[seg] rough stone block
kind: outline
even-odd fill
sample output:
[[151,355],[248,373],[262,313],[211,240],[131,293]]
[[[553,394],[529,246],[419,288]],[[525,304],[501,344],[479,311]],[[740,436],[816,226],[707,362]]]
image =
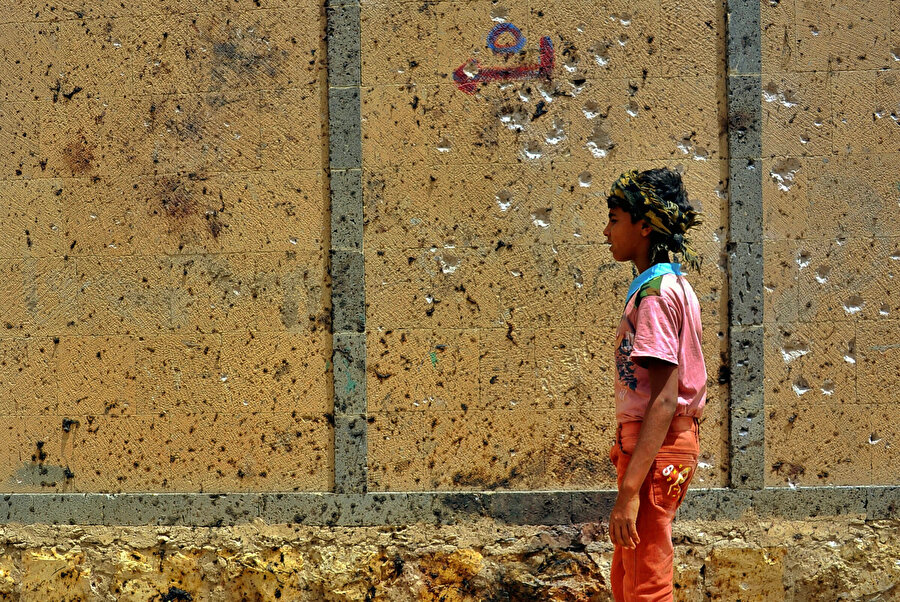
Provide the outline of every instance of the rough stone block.
[[496,492],[489,495],[490,515],[497,520],[512,524],[549,525],[570,524],[572,517],[572,502],[573,494],[565,492],[531,492],[527,493],[507,492]]
[[52,357],[55,350],[54,340],[50,338],[38,338],[30,340],[0,340],[0,409],[0,414],[5,415],[26,416],[56,414],[58,393],[57,378]]
[[[348,4],[326,8],[326,34],[328,65],[328,79],[330,87],[360,86],[360,51],[361,39],[360,6],[355,4]],[[400,38],[395,33],[394,39]]]
[[762,69],[760,31],[761,8],[760,3],[744,0],[730,0],[727,4],[726,12],[727,32],[727,41],[728,73],[734,75],[759,74]]
[[369,407],[374,411],[421,411],[429,409],[459,409],[479,407],[478,377],[479,371],[478,348],[480,340],[476,330],[453,331],[453,336],[442,330],[408,329],[368,334],[367,352],[371,366],[368,376]]
[[579,488],[584,489],[607,486],[614,481],[612,467],[606,459],[611,442],[615,422],[612,411],[536,410],[527,407],[513,410],[454,412],[434,412],[425,417],[430,481],[428,488],[436,490],[492,490],[497,489],[542,490],[558,488]]
[[728,114],[728,132],[729,156],[734,160],[746,160],[760,157],[762,150],[761,145],[762,119],[760,100],[762,93],[761,77],[757,75],[733,75],[728,77],[727,82]]
[[149,551],[121,550],[116,560],[114,577],[110,589],[120,601],[136,602],[157,597],[163,599],[167,597],[187,599],[185,593],[193,599],[209,596],[210,582],[203,580],[203,572],[200,566],[200,553],[194,550],[182,551],[169,551],[164,546],[161,550]]
[[470,521],[478,517],[490,516],[491,494],[471,493],[442,493],[434,495],[431,507],[432,514],[437,524],[456,524],[466,521]]
[[[831,154],[833,125],[830,111],[831,90],[828,79],[821,73],[783,75],[771,74],[762,78],[763,118],[766,125],[762,133],[762,149],[764,155],[782,158],[808,155],[817,156]],[[785,185],[792,184],[786,180]]]
[[730,209],[729,220],[730,240],[737,243],[751,243],[761,241],[763,228],[762,163],[757,159],[732,159],[729,166],[729,197]]
[[871,487],[866,489],[866,504],[867,518],[871,519],[880,520],[889,519],[896,516],[899,508],[900,510],[900,488],[894,486],[890,487]]
[[729,261],[729,280],[731,324],[741,326],[753,326],[762,324],[764,316],[763,311],[763,245],[760,241],[753,243],[733,243],[728,247]]
[[763,241],[763,321],[767,328],[777,329],[776,323],[789,325],[797,321],[800,303],[799,296],[799,268],[798,263],[799,243],[792,241]]
[[350,414],[365,414],[367,410],[367,392],[368,388],[366,364],[366,338],[364,334],[348,333],[334,333],[333,339],[334,393],[335,398],[334,409],[335,415]]
[[767,405],[766,428],[766,481],[771,484],[812,485],[863,485],[871,478],[872,446],[869,442],[872,431],[869,419],[876,406],[871,404],[823,403],[810,404],[799,402],[791,406],[772,407]]
[[767,548],[733,547],[717,547],[711,551],[706,563],[706,581],[708,589],[714,596],[724,599],[743,599],[748,591],[753,593],[753,599],[764,600],[775,600],[783,598],[785,572],[784,559],[788,551],[785,547]]
[[[15,101],[50,100],[56,79],[50,66],[59,62],[59,51],[54,39],[54,29],[39,23],[33,23],[29,14],[29,19],[0,26],[0,38],[18,42],[5,44],[6,58],[0,68],[0,80],[3,84],[1,93],[3,101]],[[29,4],[22,4],[15,8],[26,8]],[[39,138],[34,138],[35,144]]]
[[69,525],[85,525],[100,524],[102,520],[102,506],[98,505],[91,495],[68,493],[70,494],[19,494],[10,496],[8,509],[9,515],[8,521],[12,523],[33,524]]
[[367,486],[367,462],[368,438],[367,433],[368,427],[366,415],[335,415],[334,460],[334,480],[336,493],[365,493]]
[[[709,75],[696,77],[648,78],[633,97],[640,109],[639,118],[641,122],[633,127],[632,154],[641,160],[683,158],[686,150],[693,157],[698,157],[703,160],[711,160],[718,157],[719,123],[717,116],[720,110],[715,95],[709,93],[715,87],[715,79]],[[734,107],[729,107],[730,115],[735,116]]]
[[0,110],[0,142],[10,149],[9,153],[4,153],[0,165],[0,171],[5,179],[35,177],[40,171],[40,155],[39,140],[40,124],[39,113],[44,103],[30,102],[4,103]]
[[358,251],[362,251],[363,245],[364,227],[363,195],[362,186],[362,172],[358,169],[336,170],[331,172],[331,249],[344,249]]
[[429,489],[428,466],[426,459],[428,438],[425,433],[426,412],[408,411],[407,412],[379,413],[370,412],[367,437],[368,441],[368,491],[420,491]]
[[360,123],[361,105],[360,89],[354,88],[331,88],[329,92],[329,145],[330,165],[332,169],[356,169],[362,167],[362,136]]
[[891,242],[870,238],[849,238],[824,241],[806,241],[800,245],[798,260],[805,265],[799,274],[799,291],[800,297],[799,320],[811,322],[854,322],[860,319],[884,319],[883,310],[889,313],[896,307],[900,307],[894,300],[880,265],[884,265],[895,247]]
[[318,85],[314,85],[287,90],[269,90],[260,92],[259,118],[260,122],[260,166],[264,169],[291,169],[318,170],[322,167],[324,156],[322,145],[325,127],[323,112],[321,108],[323,101],[323,88]]
[[51,599],[63,593],[66,600],[87,602],[92,597],[90,569],[85,566],[85,553],[77,548],[61,554],[55,548],[32,550],[23,553],[22,564],[22,578],[21,591],[23,600],[44,600]]
[[866,513],[867,494],[863,488],[842,487],[832,488],[789,488],[767,488],[763,494],[754,498],[754,512],[763,516],[775,516],[786,519],[804,520],[812,517],[862,515]]
[[219,554],[218,564],[223,567],[226,580],[225,594],[231,599],[273,599],[284,598],[302,600],[310,585],[303,578],[303,574],[308,568],[309,557],[305,552],[286,545],[275,549],[248,551],[241,549],[224,551]]
[[364,332],[366,323],[366,309],[365,270],[363,254],[358,252],[337,250],[332,250],[331,255],[332,299],[333,309],[332,322],[333,332]]
[[856,327],[851,323],[824,322],[820,323],[797,323],[766,327],[766,339],[769,343],[765,352],[765,397],[767,406],[774,408],[784,408],[796,404],[821,405],[852,404],[877,400],[858,396],[857,363],[848,361],[849,349],[857,335]]
[[310,417],[321,416],[331,411],[330,396],[331,385],[329,375],[330,336],[323,329],[315,332],[262,334],[250,331],[223,335],[222,353],[220,362],[213,365],[211,372],[215,384],[223,388],[220,399],[234,408],[250,407],[258,410],[290,413]]
[[137,375],[136,355],[137,343],[130,337],[80,337],[68,336],[61,338],[55,349],[54,371],[58,377],[60,406],[69,414],[78,415],[94,414],[115,415],[132,414],[150,409],[136,407],[137,398],[135,382]]

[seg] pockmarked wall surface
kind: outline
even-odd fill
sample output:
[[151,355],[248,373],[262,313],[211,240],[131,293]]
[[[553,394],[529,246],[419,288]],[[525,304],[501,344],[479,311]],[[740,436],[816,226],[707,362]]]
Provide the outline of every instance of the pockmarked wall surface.
[[[312,2],[210,2],[23,4],[3,12],[0,131],[6,144],[2,157],[0,388],[3,492],[346,492],[334,479],[350,456],[365,469],[351,491],[609,490],[615,479],[606,456],[614,431],[612,340],[631,270],[613,262],[603,242],[607,186],[622,170],[665,165],[679,170],[706,219],[694,237],[705,267],[691,278],[702,302],[709,389],[697,489],[732,484],[730,457],[748,432],[732,416],[734,306],[748,293],[733,277],[735,200],[745,193],[728,185],[737,164],[728,142],[745,135],[728,91],[726,6],[719,2],[578,3],[465,1],[331,3],[358,16],[356,80],[328,79],[327,41],[325,7]],[[898,59],[898,2],[857,5],[781,1],[759,5],[762,156],[744,166],[762,178],[764,438],[765,485],[896,485],[896,308],[892,285],[898,252],[896,164],[900,137],[894,67]],[[355,174],[334,152],[352,130],[359,137],[359,274],[339,263],[329,205]],[[345,288],[364,292],[365,306],[355,317],[366,370],[359,380],[336,374],[332,338],[346,331],[332,325],[332,276]],[[327,123],[345,96],[358,102],[359,116],[343,130]]]
[[682,171],[690,195],[704,210],[705,222],[693,238],[705,261],[702,272],[691,277],[701,301],[709,386],[698,486],[718,486],[727,482],[727,388],[721,386],[728,313],[724,255],[727,164],[723,155],[724,86],[722,62],[724,43],[723,6],[716,2],[605,3],[476,1],[470,2],[361,2],[361,96],[366,275],[369,436],[369,488],[376,490],[613,488],[616,474],[606,457],[615,431],[613,340],[632,271],[614,261],[604,243],[609,185],[622,171],[666,165]]
[[0,271],[0,490],[7,492],[67,492],[329,490],[332,482],[330,290],[327,275],[329,234],[327,180],[324,176],[324,14],[317,2],[246,3],[158,2],[5,3],[0,18],[0,141]]
[[761,2],[764,214],[766,482],[767,486],[897,484],[900,410],[898,390],[900,331],[897,279],[900,275],[900,227],[896,218],[900,192],[900,2],[804,2]]

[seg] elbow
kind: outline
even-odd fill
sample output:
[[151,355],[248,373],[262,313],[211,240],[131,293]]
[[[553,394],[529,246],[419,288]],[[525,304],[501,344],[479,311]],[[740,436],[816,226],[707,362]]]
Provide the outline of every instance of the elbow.
[[667,395],[661,395],[655,400],[654,404],[659,410],[671,415],[673,416],[678,406],[678,400],[677,396]]

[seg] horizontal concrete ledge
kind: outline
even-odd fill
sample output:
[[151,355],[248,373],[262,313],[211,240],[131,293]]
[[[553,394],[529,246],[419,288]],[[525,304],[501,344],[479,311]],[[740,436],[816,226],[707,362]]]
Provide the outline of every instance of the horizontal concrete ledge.
[[[220,526],[247,523],[258,519],[268,523],[288,523],[329,526],[374,526],[422,523],[453,524],[481,516],[512,524],[554,525],[605,520],[615,500],[615,490],[594,491],[502,492],[402,492],[355,494],[309,493],[189,494],[0,494],[0,523],[148,526]],[[679,513],[680,519],[735,519],[751,511],[757,515],[797,519],[848,514],[864,515],[871,520],[894,517],[900,508],[900,486],[862,486],[858,487],[830,487],[768,488],[762,490],[704,489],[690,491]]]

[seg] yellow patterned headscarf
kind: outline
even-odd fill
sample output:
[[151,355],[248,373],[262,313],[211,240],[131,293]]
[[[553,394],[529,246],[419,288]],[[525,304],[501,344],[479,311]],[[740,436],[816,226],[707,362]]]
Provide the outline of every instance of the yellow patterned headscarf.
[[691,269],[699,271],[702,259],[691,246],[685,235],[689,229],[700,223],[699,212],[692,209],[683,210],[674,202],[661,198],[653,185],[640,180],[639,171],[633,170],[622,174],[612,185],[610,195],[617,197],[618,203],[631,214],[646,221],[654,231],[662,235],[651,249],[651,258],[660,252],[669,251],[680,254],[683,260]]

